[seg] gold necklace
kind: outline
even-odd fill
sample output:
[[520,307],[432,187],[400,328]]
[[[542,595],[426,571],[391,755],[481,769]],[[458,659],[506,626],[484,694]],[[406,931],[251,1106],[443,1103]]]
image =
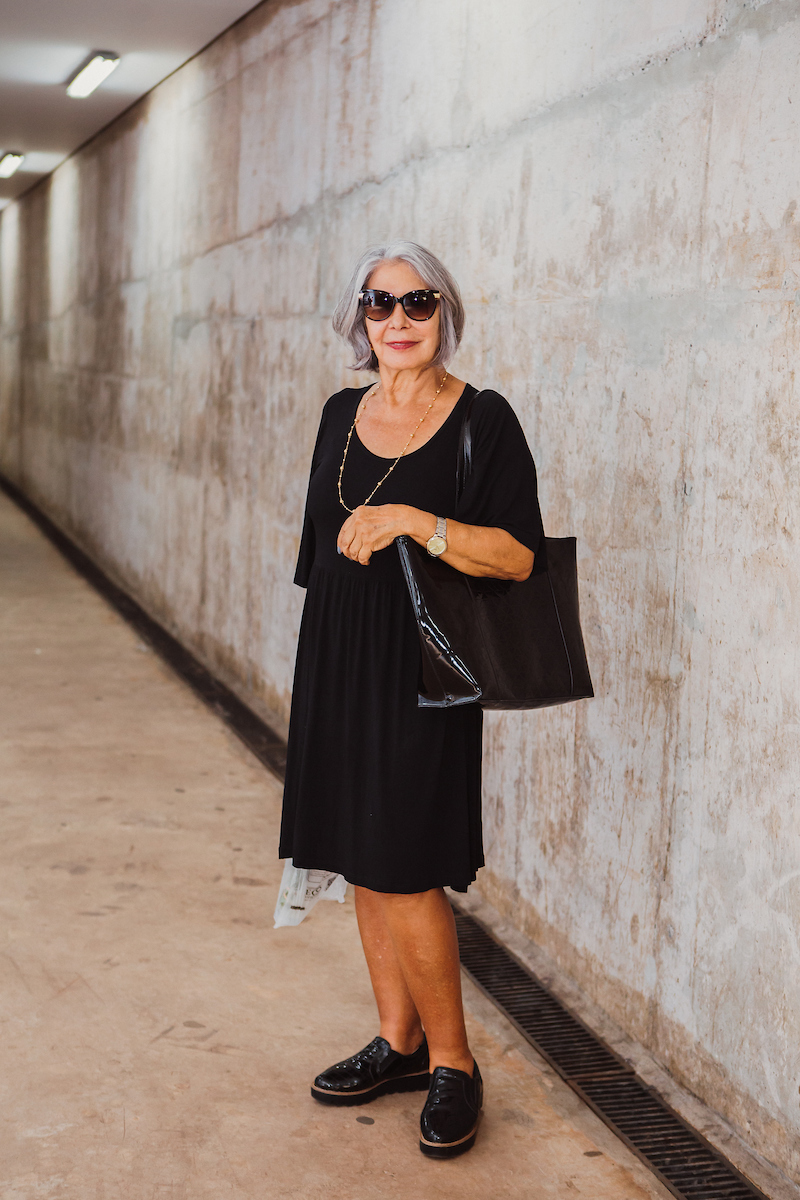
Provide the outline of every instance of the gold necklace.
[[[448,377],[447,371],[445,373],[443,379],[436,392],[433,399],[411,434],[405,445],[387,472],[362,504],[367,505],[380,487],[391,474],[405,453],[417,432],[431,410]],[[352,436],[358,422],[364,414],[370,395],[365,395],[358,407],[356,415],[348,434],[338,477],[338,494],[341,505],[351,514],[355,511],[346,505],[342,496],[342,480],[348,451]]]

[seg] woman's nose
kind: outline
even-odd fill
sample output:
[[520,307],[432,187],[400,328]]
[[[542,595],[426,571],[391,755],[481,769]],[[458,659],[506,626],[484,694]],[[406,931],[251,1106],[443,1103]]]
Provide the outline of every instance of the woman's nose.
[[409,325],[409,319],[401,303],[398,300],[389,319],[389,328],[404,328]]

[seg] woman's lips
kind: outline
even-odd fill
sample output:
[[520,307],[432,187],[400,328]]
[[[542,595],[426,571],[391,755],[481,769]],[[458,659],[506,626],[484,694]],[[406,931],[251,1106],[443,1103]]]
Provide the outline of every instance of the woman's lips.
[[403,350],[414,347],[417,343],[416,341],[393,341],[386,344],[392,348]]

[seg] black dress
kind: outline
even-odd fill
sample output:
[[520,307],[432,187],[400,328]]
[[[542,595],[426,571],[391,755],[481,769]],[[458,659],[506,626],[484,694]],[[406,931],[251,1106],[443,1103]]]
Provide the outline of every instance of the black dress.
[[[313,457],[304,526],[295,582],[308,588],[297,650],[279,854],[299,866],[338,872],[350,882],[381,892],[411,893],[446,885],[465,892],[483,863],[481,823],[481,757],[482,711],[477,704],[439,710],[416,706],[420,658],[417,630],[395,545],[375,553],[366,567],[337,554],[336,538],[348,514],[338,501],[337,480],[347,435],[365,388],[340,391],[326,402]],[[483,392],[473,407],[473,471],[457,508],[455,504],[455,467],[463,407],[473,389],[468,385],[448,418],[428,442],[403,457],[371,503],[405,503],[437,515],[504,529],[535,552],[541,535],[535,468],[519,422],[507,402],[495,392]],[[353,432],[342,483],[343,498],[351,508],[361,505],[392,462],[369,452]]]

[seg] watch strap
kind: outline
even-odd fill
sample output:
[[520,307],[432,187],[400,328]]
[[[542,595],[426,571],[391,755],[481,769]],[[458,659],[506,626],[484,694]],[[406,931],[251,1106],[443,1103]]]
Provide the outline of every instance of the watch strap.
[[446,532],[446,518],[436,516],[436,530],[427,541],[426,546],[429,555],[437,558],[446,551],[447,547]]

